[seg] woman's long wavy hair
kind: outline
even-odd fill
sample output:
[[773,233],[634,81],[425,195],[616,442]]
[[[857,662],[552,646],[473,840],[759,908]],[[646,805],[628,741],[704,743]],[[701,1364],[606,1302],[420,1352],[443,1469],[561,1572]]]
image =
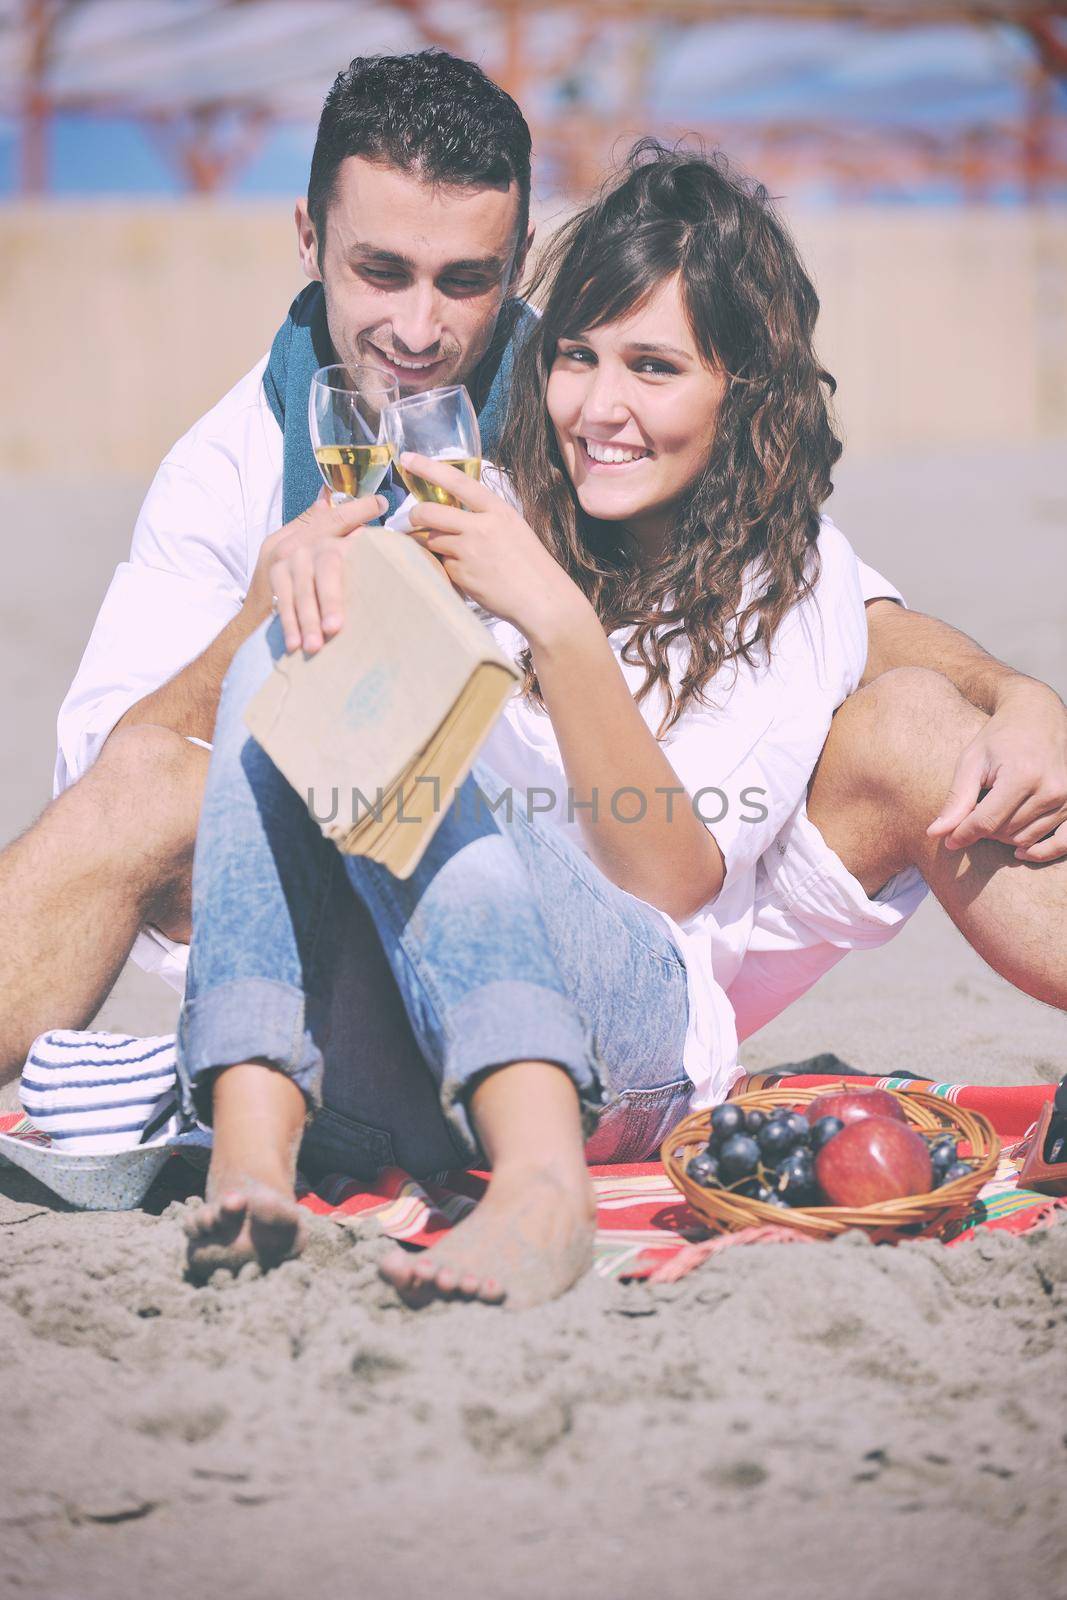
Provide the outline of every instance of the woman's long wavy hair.
[[[811,340],[820,304],[765,188],[740,179],[719,154],[708,160],[643,139],[632,151],[623,174],[561,229],[547,250],[533,290],[543,316],[517,357],[499,461],[511,477],[531,526],[593,605],[606,631],[633,627],[623,659],[647,669],[638,702],[659,685],[667,703],[657,736],[662,738],[725,663],[769,651],[780,622],[817,579],[819,508],[832,490],[831,471],[842,451],[828,412],[835,381],[817,360]],[[621,524],[596,520],[584,513],[569,480],[544,400],[559,338],[574,338],[634,312],[666,280],[677,275],[697,347],[727,381],[707,463],[678,508],[662,557],[643,563]],[[687,665],[676,689],[670,683],[668,650],[680,638],[688,643]],[[528,649],[521,656],[526,697],[543,705]]]

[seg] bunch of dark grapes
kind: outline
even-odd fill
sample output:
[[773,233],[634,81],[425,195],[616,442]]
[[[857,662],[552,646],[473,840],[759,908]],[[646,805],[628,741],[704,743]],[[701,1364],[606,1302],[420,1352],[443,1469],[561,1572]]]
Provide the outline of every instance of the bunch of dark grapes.
[[[691,1180],[705,1188],[722,1188],[774,1207],[790,1208],[826,1204],[815,1176],[815,1160],[821,1148],[845,1126],[837,1116],[820,1116],[812,1123],[801,1111],[781,1108],[769,1113],[729,1103],[716,1107],[711,1114],[711,1134],[708,1146],[689,1160],[686,1171]],[[929,1136],[935,1188],[969,1174],[972,1169],[959,1158],[956,1144],[948,1134]]]
[[935,1189],[961,1178],[970,1176],[973,1170],[970,1164],[960,1158],[956,1141],[947,1133],[926,1134],[930,1149],[931,1164],[933,1171],[933,1188]]
[[705,1150],[692,1157],[687,1166],[688,1177],[705,1188],[720,1187],[779,1208],[817,1204],[820,1198],[814,1170],[815,1155],[825,1142],[843,1125],[839,1119],[825,1116],[812,1125],[802,1113],[784,1108],[769,1113],[728,1103],[715,1108],[711,1115],[711,1137]]

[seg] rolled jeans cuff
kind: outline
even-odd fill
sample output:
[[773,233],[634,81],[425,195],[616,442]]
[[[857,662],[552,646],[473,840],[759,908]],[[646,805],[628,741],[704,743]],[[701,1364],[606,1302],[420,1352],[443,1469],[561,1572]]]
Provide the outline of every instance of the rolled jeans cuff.
[[485,1160],[469,1117],[468,1099],[478,1080],[495,1068],[520,1061],[548,1061],[566,1070],[578,1094],[584,1138],[590,1137],[606,1104],[598,1060],[586,1028],[570,1000],[537,984],[520,981],[498,981],[485,985],[448,1010],[448,1030],[441,1095],[442,1110],[464,1156],[474,1165]]
[[320,1106],[324,1059],[308,1027],[308,1013],[312,1004],[302,992],[283,982],[262,978],[241,978],[217,986],[186,1000],[179,1018],[177,1060],[184,1114],[211,1122],[211,1084],[216,1070],[252,1060],[263,1060],[289,1077],[301,1090],[310,1111]]

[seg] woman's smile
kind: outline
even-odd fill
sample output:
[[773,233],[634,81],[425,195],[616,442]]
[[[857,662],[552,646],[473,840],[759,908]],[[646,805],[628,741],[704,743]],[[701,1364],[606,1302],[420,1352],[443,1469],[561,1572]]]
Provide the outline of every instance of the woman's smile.
[[580,437],[579,442],[588,470],[615,469],[632,466],[644,461],[653,453],[644,447],[612,442],[602,442]]

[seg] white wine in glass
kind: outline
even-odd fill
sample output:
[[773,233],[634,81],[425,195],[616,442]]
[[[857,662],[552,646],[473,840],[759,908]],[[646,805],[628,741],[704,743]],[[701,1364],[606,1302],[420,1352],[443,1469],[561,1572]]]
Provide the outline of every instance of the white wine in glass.
[[389,469],[392,453],[381,428],[384,409],[399,398],[399,386],[387,373],[368,365],[334,365],[318,369],[312,379],[309,398],[309,428],[316,461],[335,504],[375,493]]
[[353,499],[376,492],[390,465],[391,457],[388,445],[322,445],[315,450],[315,457],[327,486],[332,492],[335,501]]
[[390,404],[383,413],[383,430],[402,478],[409,491],[420,500],[455,506],[461,503],[450,492],[401,466],[399,457],[409,451],[449,464],[473,479],[479,479],[482,465],[480,435],[476,413],[466,388],[460,385],[425,391]]

